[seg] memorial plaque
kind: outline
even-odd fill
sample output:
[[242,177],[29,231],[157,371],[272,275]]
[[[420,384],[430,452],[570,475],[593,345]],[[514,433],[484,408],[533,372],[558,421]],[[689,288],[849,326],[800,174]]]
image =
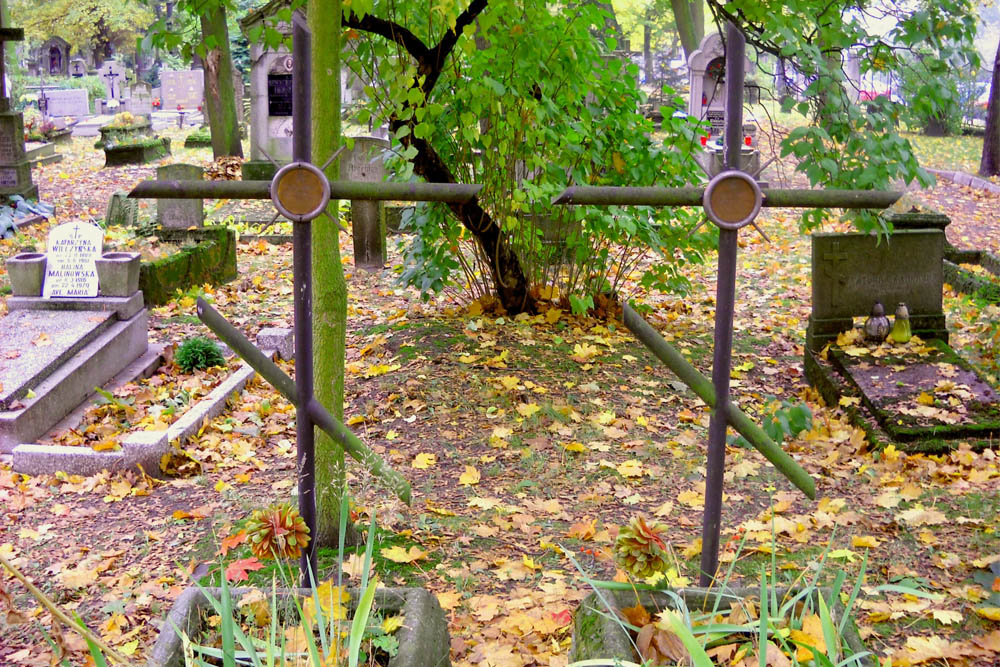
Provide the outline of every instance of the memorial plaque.
[[15,161],[16,157],[16,152],[13,137],[7,134],[0,133],[0,162],[4,162],[9,163]]
[[714,137],[720,137],[723,135],[725,126],[725,112],[721,110],[710,110],[706,112],[706,117],[710,124],[711,128],[711,135]]
[[17,169],[11,168],[0,168],[0,187],[15,187],[19,185]]
[[96,297],[98,293],[98,280],[96,270],[96,259],[101,256],[103,241],[103,233],[99,227],[77,221],[61,225],[51,230],[48,237],[46,271],[43,287],[43,298],[67,298]]
[[267,88],[268,116],[277,117],[290,117],[292,114],[292,74],[268,74],[267,79]]

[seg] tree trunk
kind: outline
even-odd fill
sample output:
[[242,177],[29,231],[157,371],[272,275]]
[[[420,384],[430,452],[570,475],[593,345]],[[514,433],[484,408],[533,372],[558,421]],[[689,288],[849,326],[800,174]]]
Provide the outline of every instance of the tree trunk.
[[987,176],[1000,175],[1000,43],[998,45],[993,68],[993,72],[987,109],[987,114],[984,141],[979,171],[980,175]]
[[210,126],[214,159],[224,156],[243,157],[233,81],[233,69],[225,7],[221,2],[214,7],[201,14],[200,19],[203,39],[206,44],[214,44],[212,48],[206,50],[203,66],[205,108]]
[[[413,87],[421,92],[421,102],[411,106],[412,112],[404,122],[395,116],[390,119],[390,131],[395,135],[404,126],[409,126],[409,131],[401,141],[403,145],[416,147],[417,155],[413,160],[414,172],[430,183],[458,183],[451,170],[430,143],[415,136],[419,106],[426,103],[443,70],[444,65],[465,29],[472,24],[488,4],[488,0],[473,0],[438,44],[429,48],[410,31],[395,23],[369,15],[360,18],[352,12],[347,19],[347,25],[355,29],[378,35],[403,47],[416,62],[419,78],[413,82]],[[496,296],[505,310],[511,314],[535,311],[535,302],[529,291],[530,286],[508,237],[475,198],[463,204],[449,204],[449,209],[477,240],[489,265]]]
[[779,55],[777,58],[776,73],[776,91],[779,102],[783,102],[789,95],[788,83],[785,59]]
[[691,53],[698,48],[704,36],[704,0],[671,0],[671,5],[674,13],[676,26],[679,34],[686,58],[690,57]]
[[653,60],[651,48],[652,32],[652,23],[654,16],[652,6],[646,12],[643,28],[643,46],[644,68],[644,82],[649,82],[655,80],[655,74],[653,71]]
[[[338,217],[339,202],[331,200],[328,211],[331,217],[321,216],[312,222],[314,376],[316,399],[339,419],[343,418],[347,291],[340,251]],[[308,4],[308,21],[312,36],[312,161],[322,165],[338,149],[341,139],[340,35],[341,31],[341,0],[311,0]],[[317,521],[316,546],[337,546],[339,532],[340,500],[345,497],[347,484],[344,451],[333,439],[317,429],[315,442]],[[327,168],[326,175],[332,180],[339,180],[339,159]]]

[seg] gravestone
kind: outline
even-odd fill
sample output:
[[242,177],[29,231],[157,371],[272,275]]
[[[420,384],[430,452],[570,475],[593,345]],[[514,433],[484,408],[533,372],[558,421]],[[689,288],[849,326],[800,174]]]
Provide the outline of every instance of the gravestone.
[[[157,208],[156,221],[161,227],[175,229],[186,229],[192,227],[202,227],[204,223],[203,199],[157,199]],[[204,179],[204,169],[199,166],[179,163],[162,166],[157,168],[157,180],[195,181]]]
[[861,233],[817,233],[812,236],[812,308],[807,331],[807,347],[816,352],[840,333],[853,328],[853,318],[867,316],[876,301],[881,301],[891,313],[899,302],[907,303],[913,332],[925,339],[936,338],[947,341],[948,337],[942,305],[945,234],[941,229],[912,229],[895,231],[888,240]]
[[121,63],[114,60],[104,61],[97,72],[105,86],[105,99],[95,102],[95,111],[99,114],[115,113],[123,100],[123,88],[125,84],[125,71]]
[[42,298],[68,298],[95,297],[98,293],[98,281],[96,267],[96,261],[101,255],[103,243],[103,232],[99,227],[78,221],[57,226],[49,232],[46,256],[46,268]]
[[48,100],[48,115],[54,117],[63,117],[67,116],[82,117],[90,115],[90,107],[87,89],[61,89],[47,90],[45,94]]
[[[367,200],[359,200],[350,202],[353,237],[355,266],[376,270],[383,268],[386,260],[384,206],[382,202]],[[341,156],[341,176],[342,180],[365,182],[382,182],[385,178],[384,155],[388,150],[390,145],[387,140],[374,137],[355,137],[353,149]]]
[[[250,91],[250,160],[243,164],[243,180],[266,180],[273,177],[275,170],[272,160],[280,164],[292,160],[292,90],[291,85],[293,61],[292,55],[284,45],[271,49],[267,48],[259,41],[251,40],[250,47],[251,66],[249,83]],[[240,21],[242,33],[248,34],[270,18],[278,8],[270,3],[259,10],[250,13]],[[285,22],[280,22],[274,27],[285,36],[291,34],[291,27]]]
[[6,58],[6,44],[10,41],[19,41],[23,39],[23,30],[0,25],[0,195],[18,195],[28,198],[38,198],[38,188],[32,182],[31,165],[26,156],[24,141],[23,113],[12,109],[8,95],[5,56]]
[[[721,35],[716,31],[705,36],[698,49],[694,51],[688,59],[689,87],[688,114],[698,119],[707,121],[710,127],[707,137],[707,150],[695,157],[711,177],[721,172],[723,167],[722,150],[720,145],[725,125],[727,90],[724,79],[725,67],[725,50]],[[741,149],[740,168],[754,174],[759,167],[759,151],[745,146]],[[744,135],[756,135],[756,127],[752,123],[744,125]],[[749,59],[744,59],[745,71],[749,74],[751,66]]]
[[101,255],[103,235],[99,227],[80,222],[71,222],[54,228],[49,233],[46,256],[46,273],[41,296],[12,296],[7,299],[8,314],[0,319],[0,349],[14,353],[0,358],[0,452],[9,453],[20,444],[32,442],[47,432],[93,393],[95,386],[102,386],[148,350],[147,331],[148,313],[143,304],[143,294],[137,291],[127,296],[107,296],[100,293],[97,260]]
[[69,72],[70,76],[77,78],[85,76],[87,73],[87,66],[85,61],[79,57],[70,61]]
[[148,115],[152,113],[152,89],[151,84],[141,81],[129,85],[129,96],[124,102],[124,110],[136,115]]
[[175,110],[179,105],[183,110],[192,111],[203,105],[204,97],[204,75],[202,70],[189,70],[173,71],[165,70],[160,72],[161,86],[161,97],[164,110]]
[[128,198],[128,193],[124,191],[119,191],[112,194],[107,207],[105,218],[105,226],[119,226],[130,227],[137,225],[138,209],[138,201],[133,199]]

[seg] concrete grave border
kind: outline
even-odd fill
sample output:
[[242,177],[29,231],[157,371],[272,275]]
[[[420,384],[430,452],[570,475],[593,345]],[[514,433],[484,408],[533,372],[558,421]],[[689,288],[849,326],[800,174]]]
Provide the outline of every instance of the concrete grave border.
[[[377,588],[375,595],[375,606],[384,613],[403,614],[405,621],[395,634],[399,642],[398,652],[389,662],[389,667],[450,667],[450,640],[447,620],[435,596],[425,589],[416,587],[392,588]],[[196,641],[202,627],[202,611],[212,611],[211,603],[200,589],[189,586],[175,601],[166,619],[161,623],[159,637],[148,658],[147,667],[182,667],[184,663],[183,642],[175,627]],[[254,589],[248,588],[230,589],[232,599],[237,600]],[[279,605],[290,603],[288,589],[278,589]],[[351,589],[351,607],[357,606],[358,589]],[[208,588],[207,591],[218,600],[222,592],[220,588]],[[299,594],[309,595],[308,589],[298,589]]]
[[[98,452],[86,447],[57,445],[21,444],[12,449],[12,469],[16,472],[33,476],[58,472],[88,476],[99,473],[103,470],[116,471],[140,468],[151,476],[160,477],[160,459],[170,450],[171,442],[189,437],[198,431],[204,421],[215,417],[225,411],[229,397],[241,391],[256,372],[244,362],[237,370],[164,431],[141,431],[129,434],[121,442],[121,451]],[[269,358],[276,356],[287,359],[293,358],[292,329],[264,328],[257,335],[258,344]]]

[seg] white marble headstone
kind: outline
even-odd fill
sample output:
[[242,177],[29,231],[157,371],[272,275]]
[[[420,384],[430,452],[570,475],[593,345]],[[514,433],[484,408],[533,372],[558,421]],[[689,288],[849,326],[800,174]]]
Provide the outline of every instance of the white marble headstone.
[[112,60],[103,62],[99,70],[99,74],[105,85],[108,100],[121,100],[123,97],[123,92],[126,86],[124,67],[119,62]]
[[55,227],[49,232],[46,256],[46,273],[43,286],[43,298],[69,298],[96,297],[98,293],[98,280],[96,270],[96,259],[101,256],[103,241],[103,231],[94,225],[77,221]]

